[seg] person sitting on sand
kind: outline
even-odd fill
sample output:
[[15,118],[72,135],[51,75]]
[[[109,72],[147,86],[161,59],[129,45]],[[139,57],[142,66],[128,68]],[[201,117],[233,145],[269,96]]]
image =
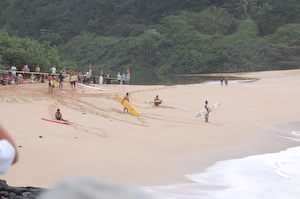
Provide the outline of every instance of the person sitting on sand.
[[6,83],[7,85],[11,85],[11,81],[12,81],[11,77],[8,75],[6,78]]
[[0,84],[2,85],[6,85],[5,79],[1,76],[0,77]]
[[[123,106],[124,100],[125,100],[129,102],[129,93],[126,93],[126,95],[123,100],[122,103]],[[128,108],[127,110],[124,106],[124,114],[125,112],[125,108],[127,111],[128,114]]]
[[155,104],[154,102],[155,106],[157,106],[162,103],[162,100],[160,100],[158,95],[157,94],[155,100],[154,98]]
[[60,109],[57,109],[57,112],[55,114],[55,118],[58,120],[65,121],[67,121],[62,118],[62,113],[61,115]]
[[24,79],[22,75],[21,75],[19,79],[18,84],[24,84]]
[[34,82],[34,74],[32,73],[30,77],[30,84],[33,84]]

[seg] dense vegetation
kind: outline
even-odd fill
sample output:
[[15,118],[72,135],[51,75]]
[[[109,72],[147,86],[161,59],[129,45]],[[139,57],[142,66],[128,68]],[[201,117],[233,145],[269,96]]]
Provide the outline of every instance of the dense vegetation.
[[231,72],[299,68],[300,38],[300,1],[294,0],[133,0],[2,0],[0,6],[0,65],[14,64],[19,65],[26,63],[30,65],[40,64],[43,70],[49,71],[51,65],[55,64],[60,68],[64,66],[85,71],[91,61],[96,72],[102,69],[114,72],[128,68],[132,70],[152,70],[162,74]]

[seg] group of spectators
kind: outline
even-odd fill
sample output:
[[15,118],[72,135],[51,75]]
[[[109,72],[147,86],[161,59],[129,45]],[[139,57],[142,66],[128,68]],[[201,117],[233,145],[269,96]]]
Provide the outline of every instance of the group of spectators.
[[[79,83],[88,84],[93,83],[97,83],[98,78],[95,76],[91,76],[88,71],[83,73],[80,71],[74,71],[70,72],[70,70],[64,67],[57,75],[57,69],[54,64],[50,69],[51,73],[46,73],[46,71],[42,72],[40,66],[37,64],[34,71],[30,71],[28,64],[26,64],[20,69],[22,70],[17,70],[17,67],[15,65],[9,66],[5,69],[0,66],[0,85],[14,85],[32,83],[43,83],[47,80],[49,75],[51,75],[53,79],[59,82],[63,82],[61,80],[72,73],[73,77],[75,74],[78,78],[76,82]],[[99,84],[111,84],[112,81],[117,81],[118,84],[129,84],[130,79],[130,75],[127,71],[127,74],[118,72],[117,78],[112,78],[109,72],[107,75],[100,75],[99,80]]]
[[[27,83],[26,79],[30,79],[30,82],[33,83],[35,78],[39,78],[37,81],[39,81],[40,78],[39,76],[36,77],[32,74],[30,74],[30,71],[27,63],[22,68],[22,70],[21,71],[17,71],[17,67],[14,65],[10,66],[10,64],[7,68],[7,70],[3,70],[1,66],[0,67],[0,85],[15,85]],[[40,70],[39,66],[37,65],[38,70]]]
[[130,79],[130,73],[124,74],[126,73],[122,73],[122,74],[121,76],[120,72],[118,72],[117,77],[118,84],[125,84],[125,82],[128,86]]
[[116,79],[118,84],[125,84],[129,85],[130,78],[130,74],[128,71],[127,74],[123,73],[122,72],[122,76],[119,71],[117,74],[117,78],[112,78],[109,72],[108,72],[106,76],[104,78],[103,75],[100,75],[99,80],[99,84],[111,84],[111,80],[112,81]]
[[[51,76],[58,80],[58,78],[56,75],[56,69],[54,64],[52,68],[51,67],[51,72],[50,74],[46,73],[47,72],[41,73],[41,69],[39,65],[36,65],[34,72],[30,70],[28,64],[26,64],[21,68],[22,69],[17,71],[17,67],[14,65],[10,66],[10,64],[6,69],[2,69],[1,65],[0,67],[0,85],[14,85],[32,83],[45,83],[44,79],[47,79],[49,75],[53,75]],[[62,71],[66,74],[70,74],[70,72],[68,68],[66,71],[65,66]],[[76,71],[76,75],[80,73]]]

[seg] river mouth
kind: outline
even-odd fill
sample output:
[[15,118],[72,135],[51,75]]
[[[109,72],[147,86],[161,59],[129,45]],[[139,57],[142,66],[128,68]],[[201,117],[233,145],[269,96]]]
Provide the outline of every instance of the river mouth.
[[[182,75],[164,76],[160,76],[155,75],[151,76],[144,76],[144,78],[140,78],[140,77],[135,78],[131,77],[130,84],[133,85],[163,85],[167,86],[182,85],[204,84],[219,84],[221,83],[220,78],[220,76],[211,76],[191,75]],[[249,78],[245,78],[230,76],[229,78],[228,76],[228,81],[232,83],[237,82],[242,83],[246,83],[255,81],[258,79]],[[225,81],[223,81],[223,84],[225,84]]]
[[[173,75],[158,75],[154,72],[137,71],[133,72],[133,70],[130,74],[130,80],[129,84],[132,85],[159,85],[172,86],[176,85],[197,84],[204,84],[202,83],[215,84],[220,83],[220,75],[207,75],[195,74]],[[228,76],[229,83],[230,82],[237,81],[241,82],[245,82],[256,81],[256,79],[250,78],[245,78],[232,76]],[[112,75],[112,79],[111,83],[114,84],[118,84],[118,82],[116,78],[116,75]]]

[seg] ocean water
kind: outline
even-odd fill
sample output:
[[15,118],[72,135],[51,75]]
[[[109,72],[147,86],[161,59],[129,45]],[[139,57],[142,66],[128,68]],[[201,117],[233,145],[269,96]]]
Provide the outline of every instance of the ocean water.
[[212,166],[207,168],[205,172],[201,173],[185,175],[185,177],[191,181],[190,183],[185,183],[169,185],[149,187],[142,187],[143,190],[155,199],[243,199],[300,199],[300,128],[299,121],[296,121],[288,123],[284,123],[273,125],[274,133],[269,136],[276,136],[276,139],[289,139],[296,143],[298,146],[277,152],[250,156],[238,159],[227,160],[218,162]]

